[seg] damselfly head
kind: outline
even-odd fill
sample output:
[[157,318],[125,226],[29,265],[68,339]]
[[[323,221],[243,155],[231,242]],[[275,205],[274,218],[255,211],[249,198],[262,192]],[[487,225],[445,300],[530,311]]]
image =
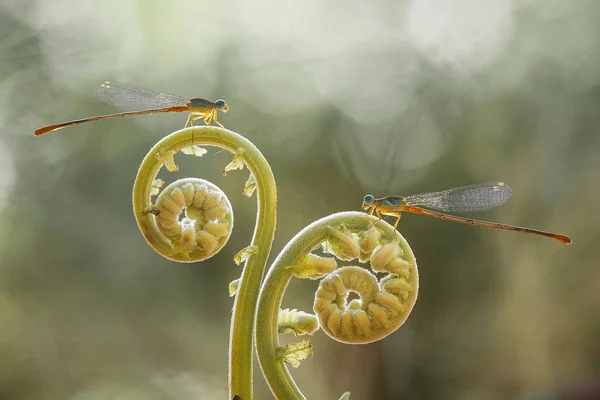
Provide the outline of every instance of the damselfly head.
[[368,210],[373,204],[375,200],[374,196],[370,194],[367,194],[364,198],[363,200],[362,207],[364,210]]
[[223,112],[227,112],[229,109],[229,108],[226,103],[223,99],[218,99],[215,103],[217,109],[223,111]]

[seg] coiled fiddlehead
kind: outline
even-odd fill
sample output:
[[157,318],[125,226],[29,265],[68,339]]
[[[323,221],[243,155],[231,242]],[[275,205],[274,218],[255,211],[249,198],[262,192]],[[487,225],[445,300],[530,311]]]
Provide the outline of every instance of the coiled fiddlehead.
[[[219,147],[234,154],[234,159],[224,170],[248,168],[251,174],[244,192],[250,195],[255,187],[257,192],[258,210],[256,225],[251,244],[252,252],[246,252],[245,265],[237,287],[237,294],[234,304],[230,335],[229,374],[230,399],[237,395],[245,400],[252,398],[253,328],[259,289],[267,259],[269,255],[276,225],[276,189],[272,172],[265,158],[252,143],[237,133],[221,128],[201,126],[188,128],[174,132],[158,142],[145,157],[139,169],[133,189],[133,207],[135,217],[141,232],[148,243],[156,252],[173,261],[184,262],[200,261],[210,257],[223,247],[229,236],[233,225],[233,216],[229,202],[220,189],[206,181],[194,178],[189,178],[177,181],[165,188],[153,205],[152,198],[156,176],[164,165],[170,172],[178,169],[173,157],[176,153],[195,145]],[[185,217],[180,219],[180,214],[185,208]]]
[[[202,261],[213,256],[225,245],[229,238],[233,227],[233,211],[227,196],[215,185],[205,180],[196,178],[188,178],[173,182],[159,194],[155,207],[148,211],[146,215],[154,214],[157,228],[164,237],[170,240],[172,247],[172,251],[164,256],[171,259],[178,254],[189,258],[188,262]],[[180,221],[180,215],[185,209],[185,217]]]
[[[290,320],[289,312],[284,313],[287,319],[282,321],[279,310],[285,290],[292,277],[315,279],[323,278],[316,293],[313,309],[317,315],[321,328],[331,337],[341,342],[355,344],[369,343],[384,338],[399,328],[409,315],[416,301],[418,290],[418,275],[415,257],[405,239],[389,224],[376,218],[360,212],[346,212],[332,215],[315,222],[304,229],[287,244],[270,268],[260,293],[255,331],[257,351],[262,370],[276,399],[304,399],[303,395],[293,380],[284,362],[297,366],[294,356],[302,353],[299,358],[313,353],[310,344],[305,341],[292,348],[279,346],[278,335],[283,321],[287,332],[301,333]],[[354,265],[337,268],[337,260],[348,262],[369,263],[373,272],[386,274],[380,280],[367,269]],[[361,298],[347,302],[348,292],[356,292]],[[320,246],[324,249],[325,256],[313,254]]]

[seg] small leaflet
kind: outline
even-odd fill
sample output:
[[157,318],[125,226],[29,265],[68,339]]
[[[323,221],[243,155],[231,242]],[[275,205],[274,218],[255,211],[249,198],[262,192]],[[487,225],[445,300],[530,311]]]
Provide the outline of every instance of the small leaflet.
[[349,261],[357,258],[360,254],[360,249],[358,241],[352,233],[346,226],[343,224],[335,228],[331,227],[327,227],[330,235],[323,246],[324,251],[334,255],[341,260]]
[[289,309],[280,309],[278,316],[278,333],[281,334],[293,333],[294,335],[298,335],[303,333],[298,328],[296,322],[296,313],[299,311],[295,309]]
[[288,364],[295,368],[299,367],[300,363],[308,357],[311,357],[313,353],[312,346],[309,338],[297,343],[291,343],[285,346],[277,348],[276,353],[276,359],[280,359],[287,364]]
[[251,172],[248,179],[246,182],[244,187],[243,194],[248,197],[251,197],[255,190],[256,190],[257,184],[254,176]]
[[278,334],[284,334],[293,333],[295,336],[307,334],[312,335],[318,328],[318,321],[315,315],[294,309],[285,309],[280,309],[278,316]]
[[345,392],[340,398],[339,400],[349,400],[350,398],[350,392]]
[[208,150],[200,146],[196,145],[192,145],[192,146],[185,147],[180,150],[183,154],[196,156],[197,157],[201,157],[208,152]]
[[159,194],[165,182],[161,179],[155,179],[152,184],[151,191],[151,196],[155,196]]
[[228,171],[236,170],[240,170],[244,168],[244,150],[242,149],[238,149],[238,150],[235,154],[232,161],[226,166],[223,172],[223,176],[224,174],[225,176]]
[[156,158],[162,162],[165,166],[169,172],[175,172],[179,170],[179,168],[177,164],[175,164],[174,157],[176,153],[176,151],[172,150],[171,150],[164,152],[162,151],[156,154]]
[[152,215],[158,216],[159,215],[161,211],[160,210],[157,206],[151,205],[142,211],[140,215],[145,216],[149,214],[154,214]]
[[243,249],[238,252],[234,257],[234,261],[238,266],[243,262],[244,262],[249,259],[249,257],[257,253],[258,249],[259,248],[255,245],[250,245]]
[[237,279],[230,282],[229,287],[229,295],[230,297],[234,297],[236,295],[239,288],[240,279]]
[[302,279],[310,279],[314,280],[322,278],[334,271],[337,267],[337,263],[334,257],[323,257],[312,254],[309,254],[298,261],[297,265],[287,266],[286,270],[296,277]]

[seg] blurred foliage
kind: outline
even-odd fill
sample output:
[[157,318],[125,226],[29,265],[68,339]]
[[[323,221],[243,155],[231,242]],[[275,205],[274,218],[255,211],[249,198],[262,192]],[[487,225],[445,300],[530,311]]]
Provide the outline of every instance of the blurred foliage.
[[[109,78],[187,97],[225,98],[231,110],[220,117],[225,126],[251,138],[272,164],[279,190],[279,219],[274,254],[305,225],[332,212],[359,209],[363,195],[409,194],[492,180],[505,180],[516,190],[510,203],[481,218],[569,233],[575,242],[569,248],[546,239],[440,221],[413,215],[403,217],[399,228],[413,248],[420,266],[421,296],[405,326],[381,343],[354,347],[334,343],[319,331],[312,340],[315,354],[293,374],[310,399],[336,398],[349,389],[353,399],[484,399],[551,398],[553,393],[600,379],[600,249],[600,215],[595,211],[600,201],[600,4],[596,0],[400,1],[219,2],[139,0],[1,0],[0,15],[0,399],[220,399],[226,395],[228,327],[231,305],[227,284],[240,275],[231,258],[250,242],[256,203],[241,194],[247,173],[220,174],[230,157],[211,149],[204,158],[179,157],[181,172],[161,176],[168,182],[184,176],[200,176],[216,183],[232,198],[236,222],[232,239],[221,254],[199,265],[176,265],[155,254],[140,235],[131,212],[131,187],[141,158],[159,138],[184,126],[184,115],[145,116],[87,124],[34,138],[33,130],[44,125],[115,111],[93,99],[93,87]],[[310,311],[316,282],[294,282],[283,306]],[[256,399],[271,397],[256,365]]]

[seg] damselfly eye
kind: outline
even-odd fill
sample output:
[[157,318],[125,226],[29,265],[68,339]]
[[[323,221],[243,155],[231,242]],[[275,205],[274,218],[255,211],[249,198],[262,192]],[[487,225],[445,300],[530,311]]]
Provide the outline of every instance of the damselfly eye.
[[226,107],[226,102],[222,99],[218,99],[215,103],[215,104],[218,109],[222,109]]
[[374,196],[370,194],[368,194],[364,197],[363,201],[366,205],[370,205],[373,204],[374,200]]

